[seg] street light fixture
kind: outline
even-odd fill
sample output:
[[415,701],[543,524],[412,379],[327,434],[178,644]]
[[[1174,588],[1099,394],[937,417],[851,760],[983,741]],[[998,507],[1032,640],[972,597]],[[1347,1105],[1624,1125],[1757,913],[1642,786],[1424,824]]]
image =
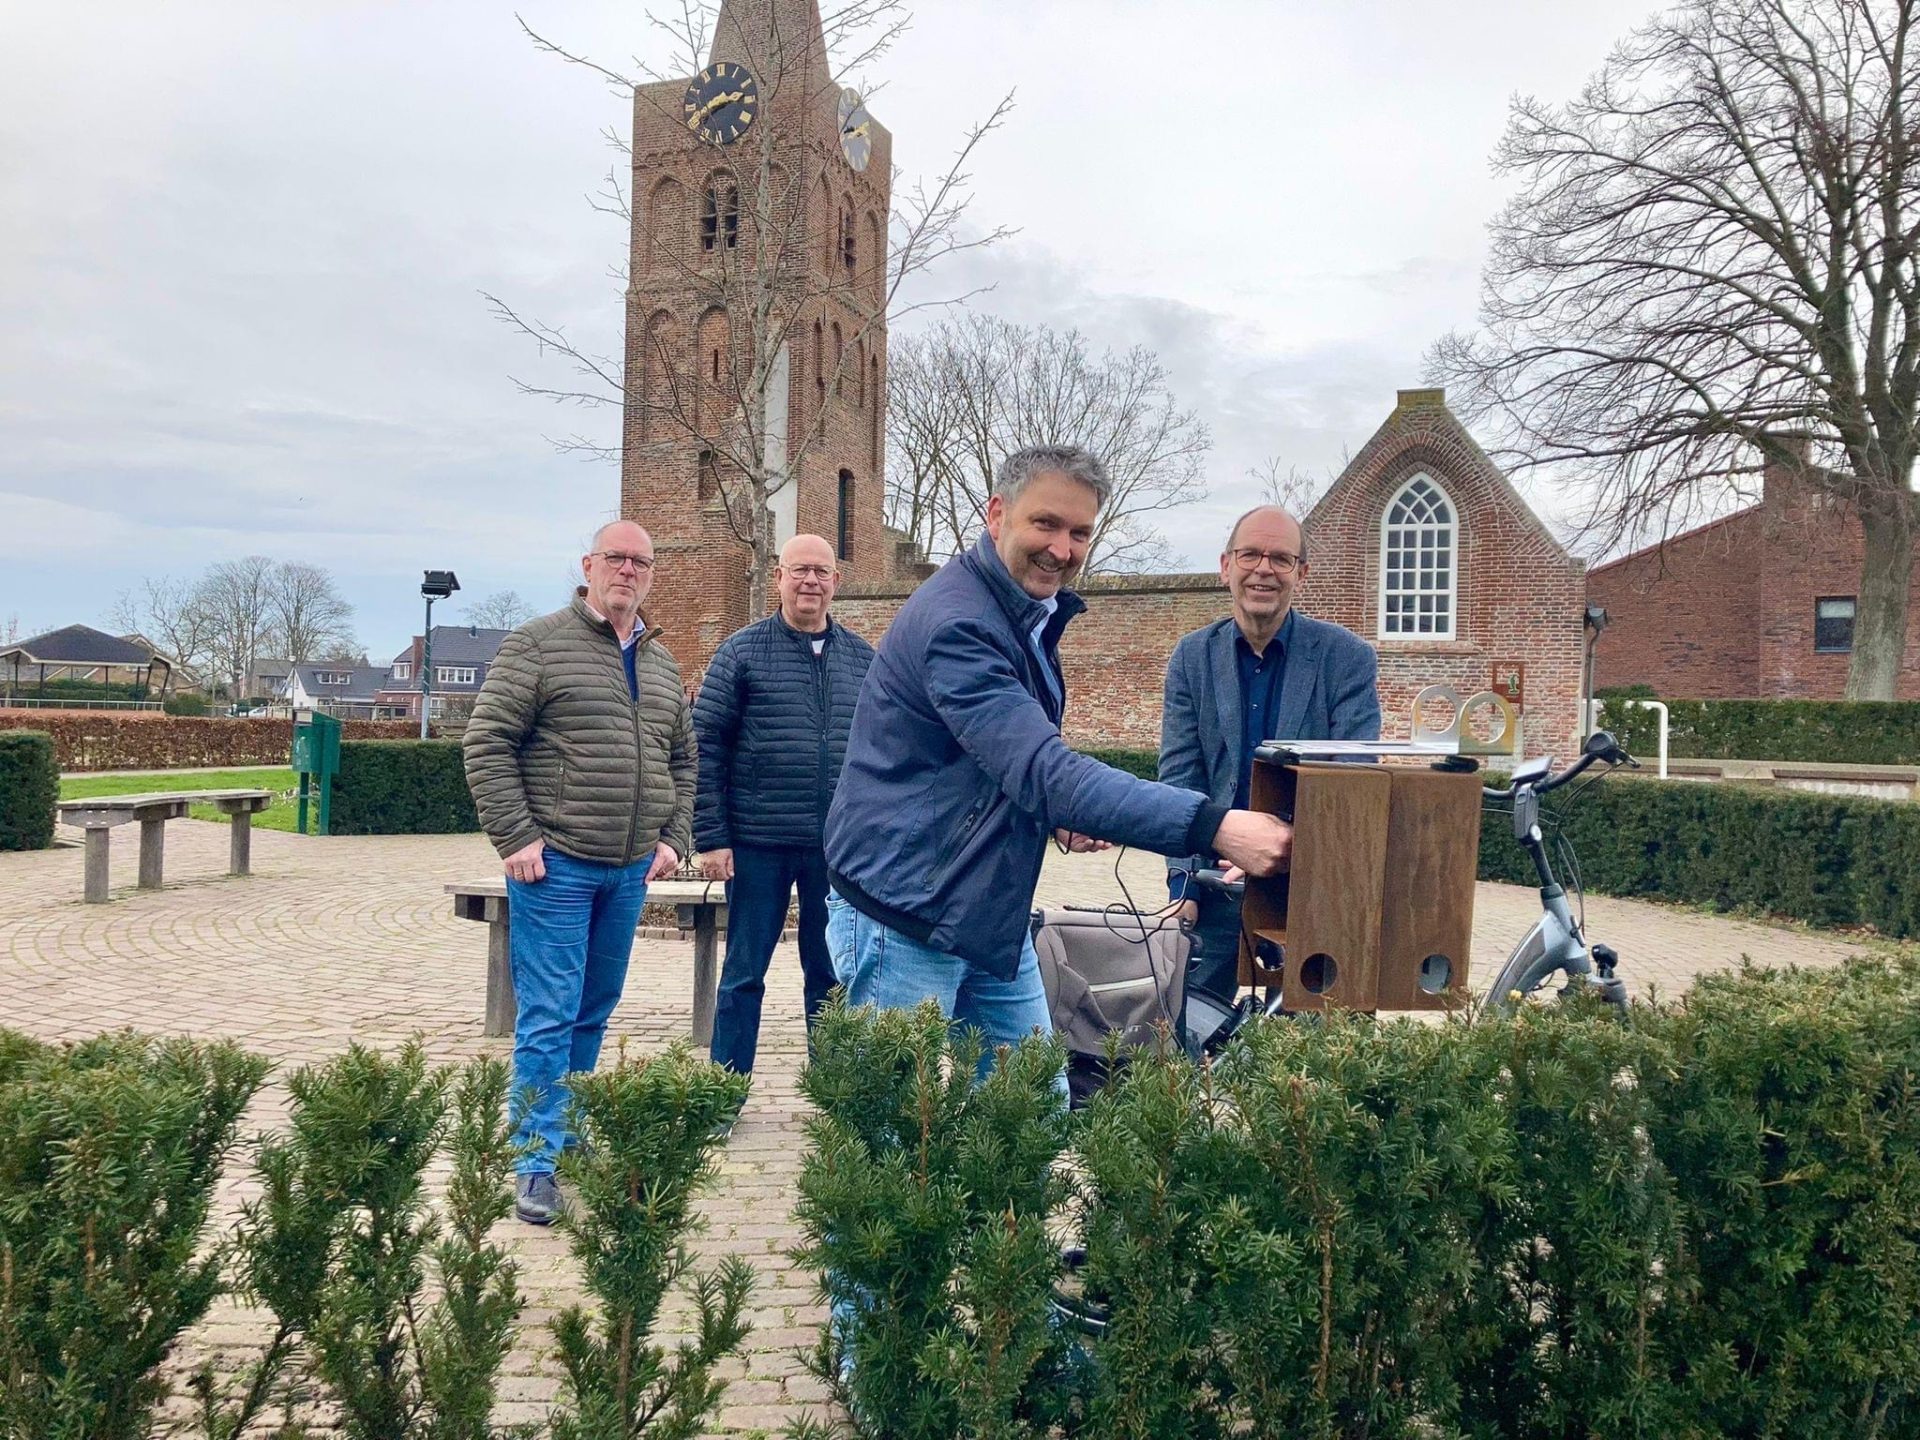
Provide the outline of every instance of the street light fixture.
[[1586,604],[1582,616],[1585,645],[1582,708],[1582,733],[1583,739],[1592,732],[1594,717],[1594,653],[1597,640],[1610,623],[1608,610],[1598,605]]
[[425,570],[420,592],[425,599],[425,622],[420,682],[421,702],[420,725],[420,738],[424,740],[428,735],[431,686],[431,654],[432,608],[435,598],[444,599],[461,588],[453,570]]

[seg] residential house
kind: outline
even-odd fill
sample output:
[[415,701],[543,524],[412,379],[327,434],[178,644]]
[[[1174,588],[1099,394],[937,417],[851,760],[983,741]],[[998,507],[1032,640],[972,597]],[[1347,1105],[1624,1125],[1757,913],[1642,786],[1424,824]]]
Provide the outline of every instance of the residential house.
[[[430,718],[464,719],[486,678],[489,669],[509,630],[468,626],[435,626],[431,633]],[[394,657],[378,699],[391,713],[419,719],[422,666],[428,663],[426,646],[420,636],[415,636],[408,648]]]
[[294,663],[277,698],[293,710],[318,709],[342,719],[393,719],[405,714],[380,698],[388,682],[389,668],[323,661]]

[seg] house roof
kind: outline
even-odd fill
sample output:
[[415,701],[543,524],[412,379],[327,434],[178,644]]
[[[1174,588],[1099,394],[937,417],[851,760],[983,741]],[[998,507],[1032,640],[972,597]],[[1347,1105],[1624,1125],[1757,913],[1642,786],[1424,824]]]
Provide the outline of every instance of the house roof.
[[[491,663],[510,630],[478,627],[435,625],[432,630],[432,658],[435,665],[447,664],[478,665]],[[393,663],[412,663],[414,647],[410,646],[396,655]]]
[[0,654],[19,657],[23,662],[53,665],[80,665],[145,666],[157,659],[162,666],[170,664],[166,656],[157,656],[144,645],[105,633],[84,625],[73,625],[24,640],[0,650]]
[[[338,663],[314,662],[296,664],[290,668],[306,693],[314,698],[371,700],[388,682],[389,667],[348,665]],[[319,683],[319,674],[351,676],[349,683]]]

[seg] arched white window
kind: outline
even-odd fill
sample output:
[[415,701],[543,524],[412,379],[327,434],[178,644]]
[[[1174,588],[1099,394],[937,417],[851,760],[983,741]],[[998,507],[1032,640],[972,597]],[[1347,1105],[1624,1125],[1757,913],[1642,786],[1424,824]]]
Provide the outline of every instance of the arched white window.
[[1454,635],[1457,605],[1457,519],[1450,498],[1430,476],[1422,473],[1412,476],[1387,505],[1382,520],[1380,638],[1452,639]]

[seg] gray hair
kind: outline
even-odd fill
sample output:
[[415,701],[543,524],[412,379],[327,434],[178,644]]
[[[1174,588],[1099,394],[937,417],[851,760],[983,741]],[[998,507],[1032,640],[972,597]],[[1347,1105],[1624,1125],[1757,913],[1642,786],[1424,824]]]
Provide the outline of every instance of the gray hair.
[[1275,511],[1294,522],[1301,536],[1297,558],[1302,564],[1307,561],[1307,537],[1304,524],[1285,507],[1271,502],[1264,502],[1245,512],[1236,519],[1229,533],[1222,555],[1232,550],[1240,528],[1246,521],[1262,511],[1269,510]]
[[1026,447],[1007,456],[997,472],[993,493],[1008,504],[1012,504],[1041,473],[1059,473],[1092,489],[1103,506],[1112,494],[1112,482],[1103,462],[1088,450],[1076,445],[1037,445]]

